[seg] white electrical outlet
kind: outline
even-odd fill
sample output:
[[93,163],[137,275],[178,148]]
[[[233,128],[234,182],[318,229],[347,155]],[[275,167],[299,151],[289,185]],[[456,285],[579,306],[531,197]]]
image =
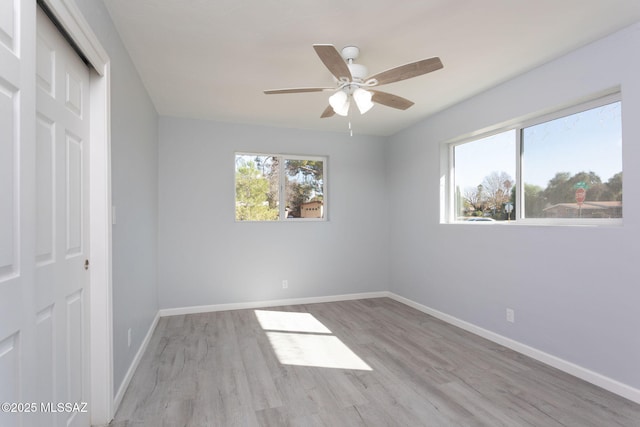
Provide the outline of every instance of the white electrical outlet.
[[287,289],[288,287],[288,280],[283,280],[282,283],[282,289]]
[[131,345],[132,332],[131,328],[129,328],[127,334],[127,339],[128,347],[132,346]]
[[513,309],[507,308],[506,311],[506,320],[511,323],[515,323],[515,313]]

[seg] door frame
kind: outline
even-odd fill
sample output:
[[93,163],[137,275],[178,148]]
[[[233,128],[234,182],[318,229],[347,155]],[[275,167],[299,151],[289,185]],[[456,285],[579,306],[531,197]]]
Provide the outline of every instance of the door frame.
[[36,0],[46,8],[55,22],[72,42],[75,48],[86,60],[90,68],[90,110],[89,211],[90,267],[89,271],[90,351],[89,361],[90,367],[90,412],[92,425],[107,425],[114,416],[113,356],[112,283],[112,208],[111,185],[110,85],[110,58],[73,0]]

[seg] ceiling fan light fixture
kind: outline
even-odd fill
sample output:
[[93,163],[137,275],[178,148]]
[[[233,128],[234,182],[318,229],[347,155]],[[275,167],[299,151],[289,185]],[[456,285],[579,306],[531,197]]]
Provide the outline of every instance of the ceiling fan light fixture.
[[329,103],[333,109],[335,113],[341,116],[347,116],[349,108],[349,101],[348,94],[343,90],[339,90],[329,98]]
[[373,93],[365,90],[361,88],[357,88],[353,93],[353,97],[358,108],[361,114],[364,114],[371,109],[374,105],[372,99]]
[[[332,44],[314,44],[313,47],[322,63],[333,76],[337,87],[304,87],[264,90],[264,94],[283,94],[334,91],[329,100],[330,105],[326,107],[319,118],[327,118],[335,115],[348,116],[350,107],[350,98],[353,97],[357,107],[361,114],[365,114],[373,107],[374,103],[380,104],[400,110],[405,110],[415,104],[411,101],[396,95],[377,90],[379,86],[401,81],[420,76],[443,68],[442,61],[437,57],[428,58],[392,68],[370,76],[366,67],[353,61],[359,57],[359,49],[355,46],[344,47],[341,54]],[[374,87],[376,90],[366,90]]]

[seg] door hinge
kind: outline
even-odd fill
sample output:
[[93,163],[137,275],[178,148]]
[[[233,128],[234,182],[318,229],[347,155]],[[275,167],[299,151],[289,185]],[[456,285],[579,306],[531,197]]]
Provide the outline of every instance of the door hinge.
[[89,269],[89,261],[87,258],[84,263],[84,269],[87,270]]

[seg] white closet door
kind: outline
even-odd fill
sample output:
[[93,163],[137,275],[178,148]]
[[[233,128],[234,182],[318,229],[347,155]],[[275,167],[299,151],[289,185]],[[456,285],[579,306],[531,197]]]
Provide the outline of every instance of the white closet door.
[[[88,274],[84,261],[89,259],[88,248],[89,70],[42,11],[33,2],[0,0],[0,195],[2,202],[0,206],[0,402],[35,403],[30,412],[14,413],[0,412],[0,425],[53,426],[89,426],[89,406],[83,407],[89,396],[89,337]],[[60,408],[57,403],[71,403]]]
[[89,70],[44,13],[38,8],[37,17],[36,64],[36,270],[35,278],[37,358],[37,389],[40,394],[38,401],[74,404],[51,416],[62,426],[89,426],[88,405],[83,408],[89,393],[89,343],[88,264],[88,222],[89,108]]

